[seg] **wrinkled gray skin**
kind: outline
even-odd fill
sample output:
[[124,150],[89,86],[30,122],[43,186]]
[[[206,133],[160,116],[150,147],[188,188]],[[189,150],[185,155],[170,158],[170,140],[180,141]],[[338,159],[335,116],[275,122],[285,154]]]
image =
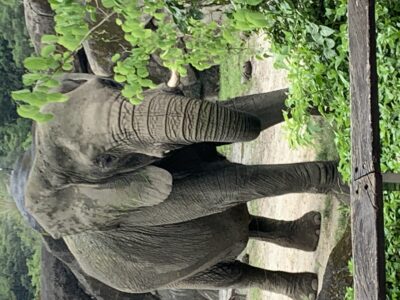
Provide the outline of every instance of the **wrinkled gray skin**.
[[219,104],[187,98],[162,89],[146,92],[143,103],[133,107],[121,97],[118,86],[112,81],[88,75],[74,74],[64,77],[62,89],[71,99],[66,103],[48,105],[44,111],[56,115],[53,121],[37,125],[35,137],[36,152],[26,191],[26,207],[45,230],[55,238],[63,238],[82,269],[90,276],[120,291],[137,293],[166,288],[209,289],[257,287],[288,295],[294,299],[316,296],[316,275],[309,273],[290,273],[262,270],[234,260],[245,247],[250,236],[305,250],[313,250],[317,246],[320,217],[318,213],[310,213],[295,222],[282,222],[248,215],[244,202],[258,198],[296,192],[337,192],[346,187],[340,185],[335,162],[316,162],[282,165],[261,165],[247,166],[231,163],[223,158],[191,164],[174,166],[169,159],[179,161],[179,154],[191,145],[205,142],[214,143],[227,143],[255,139],[262,129],[282,121],[281,111],[283,107],[284,91],[241,97]]
[[161,292],[138,294],[125,293],[114,289],[95,279],[85,274],[72,254],[62,239],[55,240],[48,236],[46,233],[31,215],[25,210],[25,189],[34,154],[33,147],[22,155],[16,162],[11,178],[11,192],[17,206],[21,214],[31,227],[43,235],[43,241],[41,265],[41,299],[46,300],[77,299],[81,300],[86,299],[108,300],[112,299],[125,300],[181,300],[185,299],[198,300],[218,300],[218,292],[209,290],[164,290]]

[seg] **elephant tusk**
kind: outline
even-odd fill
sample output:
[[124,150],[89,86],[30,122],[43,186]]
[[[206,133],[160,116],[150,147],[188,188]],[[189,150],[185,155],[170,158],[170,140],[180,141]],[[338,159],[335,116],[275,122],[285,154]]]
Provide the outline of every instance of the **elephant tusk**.
[[173,88],[177,88],[180,83],[180,77],[179,73],[175,71],[171,71],[171,75],[169,80],[167,84],[168,87]]

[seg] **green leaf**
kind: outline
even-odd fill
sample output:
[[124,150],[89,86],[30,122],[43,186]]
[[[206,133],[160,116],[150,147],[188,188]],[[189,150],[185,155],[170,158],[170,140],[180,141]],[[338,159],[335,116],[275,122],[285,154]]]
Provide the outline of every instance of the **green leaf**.
[[152,88],[156,87],[156,86],[151,80],[147,79],[138,78],[140,79],[138,80],[139,84],[143,87],[147,87]]
[[27,118],[31,118],[39,113],[40,113],[39,108],[34,106],[28,105],[20,105],[17,109],[17,113],[22,117]]
[[62,36],[61,38],[60,36],[58,43],[63,46],[67,49],[71,51],[74,51],[79,45],[80,40],[76,39],[75,37],[67,36]]
[[37,91],[31,92],[27,90],[23,90],[21,91],[13,92],[12,96],[14,100],[19,100],[29,104],[32,106],[36,106],[39,107],[45,104],[46,103],[45,96],[46,94],[42,92]]
[[145,78],[149,76],[149,72],[148,72],[147,68],[143,67],[139,67],[137,70],[137,75],[142,78]]
[[134,98],[130,98],[129,100],[131,104],[132,103],[134,105],[139,105],[142,101],[141,99],[133,97]]
[[114,80],[119,83],[122,83],[126,81],[126,77],[123,75],[116,74],[114,77]]
[[39,114],[35,114],[33,120],[37,121],[35,122],[43,123],[47,122],[53,119],[53,115],[49,114],[47,114],[37,113]]
[[65,63],[62,65],[62,69],[66,71],[71,71],[73,69],[73,65],[70,63]]
[[118,26],[121,26],[123,23],[121,19],[117,18],[115,21]]
[[35,71],[39,70],[41,71],[48,70],[51,66],[51,65],[47,59],[48,58],[36,57],[29,57],[24,60],[24,65],[28,70]]
[[48,79],[50,80],[46,80],[41,83],[43,85],[48,88],[54,88],[60,86],[60,84],[57,80],[53,79]]
[[56,49],[56,46],[53,44],[48,45],[44,46],[41,50],[41,56],[46,57],[51,56],[49,55],[53,54]]
[[55,35],[43,35],[41,39],[41,42],[44,43],[49,44],[53,44],[58,42],[59,37]]
[[39,80],[43,80],[48,77],[44,74],[38,73],[27,73],[22,76],[23,84],[27,86],[32,85],[37,81]]
[[102,5],[106,8],[111,8],[116,5],[115,1],[113,0],[101,0]]
[[11,94],[12,99],[18,101],[22,101],[31,95],[31,91],[27,89],[22,89],[24,90],[14,91]]
[[235,25],[234,25],[236,29],[238,29],[244,31],[250,31],[255,29],[254,25],[246,21],[245,22],[237,21],[236,21]]
[[49,102],[65,102],[69,99],[68,98],[65,94],[59,93],[50,93],[46,95],[46,101]]
[[138,91],[139,90],[134,87],[130,85],[126,85],[128,86],[125,86],[123,90],[122,89],[121,94],[125,97],[129,99],[133,97]]
[[92,22],[96,22],[97,18],[97,16],[96,11],[89,11],[89,17]]
[[246,10],[245,13],[246,21],[252,24],[258,28],[266,27],[269,23],[265,15],[261,13],[256,11]]
[[247,22],[246,15],[245,16],[245,11],[244,9],[240,9],[236,11],[233,15],[234,19],[237,21],[243,22]]
[[120,59],[121,55],[118,53],[117,53],[113,55],[111,59],[114,63]]
[[245,3],[251,6],[254,6],[259,4],[265,0],[246,0]]
[[236,38],[235,38],[230,30],[224,30],[222,33],[223,38],[229,43],[233,44],[236,40]]
[[335,33],[335,30],[332,29],[326,26],[321,25],[320,28],[320,34],[325,37],[327,37]]
[[333,39],[329,39],[329,38],[325,40],[325,42],[328,48],[330,49],[334,48],[335,44],[335,41]]

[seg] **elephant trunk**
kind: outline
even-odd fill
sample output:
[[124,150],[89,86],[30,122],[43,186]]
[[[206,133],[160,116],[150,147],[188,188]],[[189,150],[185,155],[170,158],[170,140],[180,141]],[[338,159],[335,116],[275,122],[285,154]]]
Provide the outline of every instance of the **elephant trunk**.
[[158,92],[153,96],[148,98],[140,105],[133,108],[132,125],[133,131],[143,139],[151,143],[178,144],[182,145],[201,142],[230,142],[245,141],[255,139],[258,135],[260,131],[260,122],[258,118],[211,102],[194,99],[168,93]]

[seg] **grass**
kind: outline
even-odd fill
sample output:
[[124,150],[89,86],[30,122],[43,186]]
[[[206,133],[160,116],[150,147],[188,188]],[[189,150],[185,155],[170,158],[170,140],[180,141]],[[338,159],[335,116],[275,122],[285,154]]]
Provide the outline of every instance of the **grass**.
[[[242,83],[242,67],[244,63],[250,58],[249,54],[245,51],[236,54],[232,54],[223,61],[220,65],[220,83],[219,100],[222,101],[238,96],[246,94],[250,90],[251,86],[251,81],[245,82],[247,83]],[[227,157],[232,153],[232,149],[231,145],[225,145],[217,147],[217,151]]]
[[220,88],[219,99],[223,101],[228,99],[234,97],[246,94],[246,92],[250,90],[251,86],[251,81],[245,82],[247,83],[242,83],[242,67],[244,63],[250,58],[249,54],[245,51],[237,54],[232,54],[225,60],[221,62],[220,67]]

